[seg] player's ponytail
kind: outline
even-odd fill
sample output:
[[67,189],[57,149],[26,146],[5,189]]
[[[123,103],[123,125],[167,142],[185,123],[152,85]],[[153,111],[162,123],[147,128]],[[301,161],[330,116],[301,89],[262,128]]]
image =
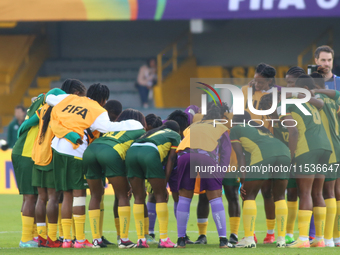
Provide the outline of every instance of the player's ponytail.
[[[43,119],[42,117],[43,123],[40,136],[39,139],[39,144],[42,144],[44,140],[45,135],[50,121],[51,112],[53,108],[54,107],[49,106],[49,107],[44,114]],[[41,114],[43,114],[42,112]]]
[[145,118],[147,126],[151,127],[151,129],[153,129],[159,127],[163,125],[162,120],[160,117],[155,115],[155,114],[152,113],[145,116]]

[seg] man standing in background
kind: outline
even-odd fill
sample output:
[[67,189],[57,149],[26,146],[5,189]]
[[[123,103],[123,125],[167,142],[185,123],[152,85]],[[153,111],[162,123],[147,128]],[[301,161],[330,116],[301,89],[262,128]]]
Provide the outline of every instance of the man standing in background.
[[19,128],[24,121],[25,120],[26,112],[25,108],[23,106],[19,105],[17,106],[16,107],[14,113],[14,118],[10,124],[9,123],[7,134],[7,143],[9,148],[13,148],[14,145],[17,140],[17,133]]
[[314,55],[315,57],[315,63],[325,68],[327,72],[325,76],[325,85],[326,89],[329,89],[340,90],[340,77],[332,73],[334,56],[334,50],[330,47],[326,45],[317,48]]

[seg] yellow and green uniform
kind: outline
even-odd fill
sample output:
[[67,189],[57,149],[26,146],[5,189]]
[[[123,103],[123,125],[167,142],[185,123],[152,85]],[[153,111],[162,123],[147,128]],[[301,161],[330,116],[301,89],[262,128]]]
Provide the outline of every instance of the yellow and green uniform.
[[[280,122],[275,122],[274,124],[273,131],[274,137],[278,139],[282,142],[289,148],[289,133],[287,128],[283,126],[282,126]],[[291,171],[290,173],[290,177],[288,181],[287,188],[295,188],[297,187],[294,171]]]
[[100,179],[104,177],[126,176],[125,166],[125,162],[126,153],[132,143],[135,140],[145,133],[145,129],[140,129],[138,130],[109,132],[105,134],[101,137],[97,139],[92,143],[88,146],[84,153],[83,158],[83,164],[85,171],[87,179]]
[[36,115],[38,116],[39,120],[39,131],[37,136],[35,140],[32,155],[32,159],[34,162],[32,173],[32,186],[44,188],[55,188],[54,175],[53,171],[52,156],[52,152],[51,143],[54,135],[50,127],[47,127],[44,137],[43,141],[40,141],[40,137],[42,132],[43,123],[43,119],[45,115],[47,110],[50,106],[46,104],[36,111]]
[[274,125],[273,129],[273,133],[274,137],[278,139],[282,142],[288,147],[289,139],[289,133],[287,128],[281,125],[281,123],[275,122]]
[[[320,112],[321,119],[332,149],[332,153],[329,160],[328,164],[340,163],[340,154],[336,152],[340,152],[339,122],[338,121],[338,115],[337,115],[340,110],[340,108],[336,101],[330,98],[324,94],[316,94],[316,98],[323,101],[324,105]],[[327,172],[325,181],[335,180],[337,176],[336,170],[336,166],[334,166],[332,171],[330,170]]]
[[131,146],[127,152],[125,162],[126,164],[127,174],[128,178],[137,177],[144,179],[155,178],[161,178],[165,179],[165,173],[163,169],[163,166],[167,160],[168,155],[171,149],[175,149],[176,150],[180,142],[181,137],[178,133],[170,129],[166,128],[167,129],[159,130],[152,134],[145,137],[144,136],[134,142]]
[[[240,143],[243,149],[247,166],[277,166],[288,166],[290,163],[290,152],[287,146],[279,140],[275,138],[272,134],[268,132],[264,132],[259,128],[248,126],[237,125],[231,129],[230,134],[231,143]],[[279,172],[273,176],[267,172],[262,174],[262,170],[261,172],[250,172],[246,174],[246,179],[268,179],[272,177],[275,178],[286,178],[289,176],[289,172]]]
[[[250,95],[248,95],[248,88],[252,86],[247,85],[242,87],[242,91],[244,95],[244,106],[246,111],[250,114],[252,120],[253,119],[264,120],[264,127],[265,127],[271,132],[273,132],[273,128],[272,127],[271,122],[265,121],[265,119],[269,119],[269,117],[267,116],[261,115],[257,115],[253,113],[249,110],[248,102],[248,98]],[[258,110],[260,101],[261,101],[262,96],[272,93],[272,88],[271,88],[267,91],[257,91],[253,89],[253,93],[252,96],[251,94],[253,107]],[[260,122],[257,123],[261,124]]]
[[[294,104],[290,104],[286,105],[286,115],[282,115],[281,103],[278,106],[277,111],[280,119],[286,116],[291,116],[297,123],[297,128],[299,133],[296,151],[295,150],[296,173],[299,174],[315,174],[315,171],[309,171],[314,167],[316,168],[318,164],[328,164],[330,155],[332,153],[332,149],[328,138],[325,130],[323,126],[321,117],[319,112],[316,107],[308,103],[301,104],[309,111],[311,115],[306,115]],[[310,168],[305,168],[305,164],[309,164]]]
[[[21,134],[14,146],[12,152],[12,161],[15,173],[17,183],[20,194],[37,194],[37,189],[32,186],[32,170],[34,163],[32,159],[31,159],[34,142],[38,134],[38,125],[37,125],[30,128]],[[45,95],[41,94],[33,102],[27,111],[26,119],[31,118],[35,113],[45,102]]]

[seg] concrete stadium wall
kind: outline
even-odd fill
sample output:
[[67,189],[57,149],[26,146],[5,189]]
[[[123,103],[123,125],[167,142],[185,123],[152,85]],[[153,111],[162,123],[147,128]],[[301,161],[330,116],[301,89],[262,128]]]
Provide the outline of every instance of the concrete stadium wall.
[[[211,65],[234,66],[253,66],[261,62],[265,62],[275,65],[295,65],[297,61],[297,55],[313,40],[329,27],[334,26],[334,47],[337,56],[340,56],[340,26],[337,26],[340,18],[330,18],[308,19],[264,19],[242,20],[204,21],[208,31],[193,36],[194,48],[194,54],[197,60],[197,64],[207,66]],[[189,21],[119,21],[115,22],[73,22],[19,23],[18,27],[12,30],[0,29],[0,33],[22,33],[35,32],[45,26],[45,30],[49,37],[51,58],[145,58],[154,56],[183,32],[189,29]]]
[[[196,56],[198,65],[247,66],[255,65],[261,62],[267,62],[273,65],[295,65],[297,61],[297,55],[316,38],[329,27],[334,26],[334,46],[336,53],[340,54],[340,28],[337,24],[340,19],[273,19],[217,21],[207,21],[207,31],[201,34],[197,34],[193,36],[194,48],[194,55]],[[158,22],[148,21],[138,22],[67,22],[57,24],[57,32],[55,36],[59,40],[52,40],[58,44],[54,47],[54,56],[64,58],[138,58],[154,56],[184,31],[189,29],[189,21],[162,21]]]

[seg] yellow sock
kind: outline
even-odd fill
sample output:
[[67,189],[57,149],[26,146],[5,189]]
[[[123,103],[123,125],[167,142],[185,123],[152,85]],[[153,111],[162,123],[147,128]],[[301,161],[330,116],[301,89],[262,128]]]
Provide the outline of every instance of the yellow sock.
[[294,232],[295,222],[297,217],[298,209],[298,201],[287,201],[288,213],[287,220],[286,233],[288,234],[292,234],[293,236]]
[[138,238],[139,239],[145,238],[144,237],[144,204],[134,204],[133,208],[133,212],[135,220],[136,230]]
[[298,222],[299,236],[306,238],[310,237],[309,236],[309,228],[312,215],[312,211],[306,210],[299,210],[298,213]]
[[270,230],[270,231],[274,231],[275,227],[275,224],[276,220],[274,219],[266,219],[267,231]]
[[333,238],[340,238],[340,201],[336,201],[336,205],[337,207],[336,211],[336,215],[334,223]]
[[34,222],[32,234],[33,238],[39,237],[38,236],[37,226]]
[[337,208],[336,207],[336,200],[335,198],[331,198],[329,199],[325,199],[326,209],[326,217],[324,233],[324,238],[327,239],[333,239],[334,223],[336,215]]
[[74,239],[76,236],[76,232],[75,225],[74,214],[72,217],[72,235]]
[[89,210],[89,215],[91,230],[93,239],[97,239],[101,238],[100,229],[100,209],[96,209],[98,210]]
[[255,200],[245,200],[243,206],[243,222],[245,234],[245,237],[253,237],[254,233],[256,216],[257,214],[257,209]]
[[101,200],[100,207],[100,214],[99,229],[100,237],[104,236],[103,235],[103,228],[104,212],[104,195],[103,195]]
[[128,236],[130,220],[131,211],[130,206],[118,206],[119,223],[120,231],[120,237],[123,238],[128,238]]
[[38,227],[37,225],[37,229],[38,235],[45,239],[47,239],[47,231],[46,224],[42,223],[41,225],[40,223]]
[[72,240],[71,235],[71,231],[72,221],[74,220],[70,219],[61,219],[62,227],[65,241],[66,240]]
[[168,222],[169,214],[168,210],[167,203],[156,203],[156,211],[159,224],[160,234],[160,239],[166,239],[168,236]]
[[238,233],[240,222],[240,217],[230,217],[229,219],[230,229],[230,233],[233,234],[237,235],[238,237]]
[[145,235],[148,235],[149,233],[149,217],[145,217],[144,220],[144,231]]
[[22,234],[21,241],[24,242],[30,241],[32,240],[32,236],[34,221],[34,217],[24,216],[22,216]]
[[197,222],[198,229],[199,233],[199,237],[201,235],[207,235],[208,220],[207,218],[205,222]]
[[61,220],[61,205],[63,204],[59,203],[59,207],[58,218],[58,224],[59,232],[59,236],[62,237],[64,236],[63,231]]
[[286,200],[280,200],[276,202],[275,203],[275,213],[277,225],[278,232],[278,236],[285,237],[286,231],[287,220],[288,210]]
[[80,240],[85,240],[85,225],[86,215],[74,215],[75,230],[76,238],[77,240],[82,241]]
[[57,232],[58,224],[54,223],[49,223],[48,228],[48,236],[52,241],[56,241],[57,239]]
[[115,218],[115,225],[117,233],[117,236],[120,236],[120,223],[119,218]]
[[314,220],[315,226],[315,233],[316,237],[324,237],[324,233],[326,217],[326,207],[313,207]]

